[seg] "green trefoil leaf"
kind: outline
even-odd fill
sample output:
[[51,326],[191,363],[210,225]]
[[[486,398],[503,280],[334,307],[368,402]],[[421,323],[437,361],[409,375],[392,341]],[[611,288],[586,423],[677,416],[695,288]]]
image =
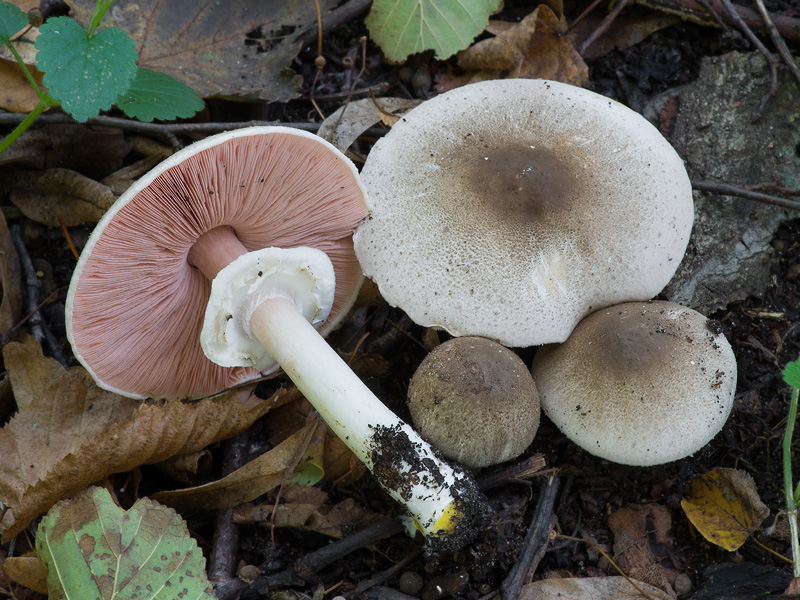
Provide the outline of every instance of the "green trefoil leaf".
[[28,25],[28,19],[25,13],[15,5],[4,1],[0,3],[0,45],[9,42],[12,36]]
[[782,373],[783,379],[786,383],[794,388],[800,389],[800,359],[787,364]]
[[139,67],[135,78],[128,90],[117,99],[116,104],[128,117],[151,123],[154,119],[165,120],[190,117],[203,108],[204,104],[192,88],[166,74]]
[[57,17],[48,20],[40,29],[40,34],[36,41],[38,69],[45,72],[43,81],[51,97],[61,102],[62,107],[78,121],[83,122],[97,115],[100,111],[109,109],[130,86],[136,75],[137,69],[136,62],[138,58],[133,40],[122,30],[114,27],[104,29],[91,36],[75,21],[67,17]]

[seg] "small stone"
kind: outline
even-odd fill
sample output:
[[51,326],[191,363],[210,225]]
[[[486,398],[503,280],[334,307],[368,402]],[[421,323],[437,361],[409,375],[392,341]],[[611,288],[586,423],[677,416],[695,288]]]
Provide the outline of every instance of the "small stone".
[[399,589],[404,593],[411,595],[417,595],[422,588],[423,584],[423,579],[421,575],[412,571],[407,571],[400,575],[398,585]]
[[691,580],[688,575],[684,574],[678,574],[675,580],[674,589],[678,595],[682,595],[689,594],[692,590],[692,584]]

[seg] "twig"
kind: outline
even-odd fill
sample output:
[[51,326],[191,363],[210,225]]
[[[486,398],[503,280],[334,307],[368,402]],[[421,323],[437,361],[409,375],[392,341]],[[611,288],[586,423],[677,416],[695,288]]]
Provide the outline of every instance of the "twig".
[[[372,0],[350,0],[327,14],[322,24],[321,33],[325,34],[342,25],[350,22],[369,8]],[[317,39],[317,22],[309,24],[307,28],[296,37],[295,40],[301,42],[302,47],[310,45]]]
[[365,546],[402,532],[404,527],[396,520],[387,520],[369,526],[352,535],[327,545],[297,560],[294,565],[293,572],[302,579],[307,580],[315,578],[322,569],[350,553]]
[[699,181],[690,181],[693,189],[700,191],[723,195],[735,196],[793,210],[800,210],[800,202],[749,190],[739,187],[727,184],[721,184]]
[[800,70],[794,60],[785,42],[781,36],[778,30],[764,5],[762,0],[754,0],[757,9],[761,16],[770,38],[773,44],[789,69],[800,84]]
[[[718,26],[714,13],[721,13],[721,0],[707,0],[702,3],[698,0],[636,0],[636,3],[650,8],[677,15],[684,19],[706,26]],[[800,19],[781,15],[777,15],[772,19],[784,39],[794,42],[800,42]],[[744,6],[736,5],[734,7],[736,12],[750,28],[761,34],[765,33],[764,24],[757,12]],[[726,14],[718,14],[727,25],[734,25],[733,20]],[[710,11],[703,5],[708,5]]]
[[[234,575],[237,564],[238,538],[238,526],[232,520],[233,508],[218,510],[216,524],[208,566],[208,576],[211,581],[228,579]],[[222,468],[222,476],[226,476],[240,468],[246,464],[249,441],[249,432],[245,430],[226,442]]]
[[764,56],[768,63],[770,69],[771,77],[770,89],[760,103],[757,113],[753,117],[752,121],[756,121],[764,110],[768,101],[777,93],[778,85],[777,65],[778,61],[774,56],[755,35],[731,3],[730,0],[720,0],[722,5],[728,13],[728,14],[745,36]]
[[607,31],[613,22],[624,8],[627,7],[631,0],[620,0],[610,13],[604,18],[600,24],[589,36],[582,44],[579,50],[579,54],[584,55],[588,47],[598,38]]
[[57,341],[42,317],[39,308],[39,283],[36,271],[22,239],[20,227],[13,224],[10,228],[10,234],[19,258],[25,284],[23,291],[26,301],[26,308],[29,314],[29,321],[31,332],[40,344],[49,348],[53,358],[66,367],[68,366],[68,362]]
[[523,543],[523,549],[513,567],[501,586],[501,600],[515,600],[520,597],[521,588],[531,581],[537,567],[547,548],[550,533],[555,523],[555,517],[553,510],[559,484],[558,478],[552,478],[546,482],[540,493],[534,515]]
[[381,583],[396,573],[422,552],[422,547],[416,547],[409,552],[399,561],[387,569],[379,573],[375,576],[361,583],[355,588],[344,595],[348,600],[360,597],[365,592],[369,589]]

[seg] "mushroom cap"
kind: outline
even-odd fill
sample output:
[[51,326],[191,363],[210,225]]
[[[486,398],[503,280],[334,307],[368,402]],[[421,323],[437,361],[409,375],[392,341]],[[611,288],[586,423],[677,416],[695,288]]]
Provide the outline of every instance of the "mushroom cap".
[[540,347],[533,361],[532,371],[544,412],[567,437],[589,453],[621,464],[647,466],[665,463],[688,456],[703,447],[721,430],[731,410],[736,386],[737,365],[733,351],[723,334],[705,317],[694,310],[669,302],[655,301],[647,303],[627,303],[599,310],[581,321],[565,344]]
[[469,336],[450,340],[433,349],[420,364],[411,381],[408,392],[408,405],[414,425],[422,437],[437,448],[447,457],[469,468],[480,468],[509,460],[521,454],[531,443],[538,428],[540,415],[539,399],[534,381],[522,360],[512,351],[498,343],[486,338]]
[[220,226],[230,226],[248,251],[269,247],[314,247],[326,253],[333,263],[336,276],[336,295],[330,316],[320,330],[324,335],[337,325],[352,304],[362,280],[350,237],[354,228],[367,213],[362,186],[354,165],[331,145],[315,135],[284,127],[252,127],[215,135],[195,143],[171,156],[136,182],[112,206],[95,229],[83,251],[72,278],[66,305],[67,334],[76,356],[103,388],[132,397],[181,398],[206,396],[261,375],[257,369],[244,367],[227,368],[216,365],[206,358],[198,341],[212,282],[186,261],[189,250],[202,233]]
[[691,186],[681,159],[658,131],[640,115],[612,100],[578,87],[542,80],[511,79],[470,84],[430,99],[401,118],[370,152],[362,172],[371,214],[354,235],[355,250],[366,275],[375,280],[385,300],[405,311],[416,323],[443,329],[454,335],[482,335],[512,347],[564,341],[581,318],[593,310],[623,301],[651,299],[661,291],[675,272],[688,244],[693,218]]

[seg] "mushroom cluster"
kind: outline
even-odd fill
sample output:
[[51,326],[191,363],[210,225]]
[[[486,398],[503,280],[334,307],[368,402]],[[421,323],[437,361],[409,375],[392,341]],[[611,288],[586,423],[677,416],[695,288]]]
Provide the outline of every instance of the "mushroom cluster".
[[[691,186],[681,158],[657,130],[639,114],[601,95],[565,84],[542,80],[512,79],[471,84],[436,96],[405,115],[371,150],[362,172],[370,214],[354,234],[355,251],[366,275],[375,281],[386,301],[403,309],[417,324],[443,329],[455,336],[485,336],[513,348],[550,344],[581,345],[569,336],[586,315],[623,303],[648,301],[658,295],[675,273],[689,241],[694,214]],[[712,379],[695,384],[718,392],[692,414],[706,413],[711,423],[692,435],[683,431],[681,423],[661,431],[658,443],[640,442],[629,450],[638,457],[608,453],[604,456],[633,464],[665,462],[693,452],[713,436],[727,417],[735,384],[735,364],[728,343],[721,335],[707,340],[697,332],[705,326],[682,316],[683,344],[690,337],[716,345],[718,361],[704,356],[678,365],[656,360],[646,373],[690,369],[702,363]],[[550,348],[540,351],[533,379],[546,378],[545,390],[538,389],[546,412],[567,432],[585,424],[571,426],[557,415],[571,411],[583,418],[590,405],[608,396],[591,387],[573,387],[575,396],[553,394],[565,372],[557,369],[558,377],[545,377],[538,365],[561,361],[562,353]],[[648,356],[663,357],[677,349],[642,328],[629,333],[631,342],[640,334]],[[593,433],[587,446],[575,434],[566,434],[591,452],[625,428],[622,416],[606,434]],[[639,422],[668,423],[654,405],[649,413],[640,413]],[[639,402],[656,403],[648,388],[628,390]],[[594,352],[615,353],[611,342],[602,351],[599,344],[584,349],[586,363]],[[683,450],[664,451],[671,437],[687,441]],[[687,385],[682,390],[666,385],[663,392],[694,395],[697,388]],[[606,356],[594,359],[613,378]],[[659,396],[661,408],[678,401]],[[671,331],[672,324],[652,325]]]
[[431,446],[376,398],[321,337],[345,316],[363,279],[352,249],[351,232],[366,213],[364,191],[354,166],[343,154],[317,136],[283,127],[255,127],[216,135],[183,149],[150,172],[124,193],[99,223],[85,247],[73,275],[66,305],[67,329],[75,354],[102,387],[134,398],[198,398],[282,368],[335,432],[373,473],[387,492],[408,510],[415,526],[441,547],[455,546],[473,533],[474,521],[486,508],[471,476],[441,460]]

